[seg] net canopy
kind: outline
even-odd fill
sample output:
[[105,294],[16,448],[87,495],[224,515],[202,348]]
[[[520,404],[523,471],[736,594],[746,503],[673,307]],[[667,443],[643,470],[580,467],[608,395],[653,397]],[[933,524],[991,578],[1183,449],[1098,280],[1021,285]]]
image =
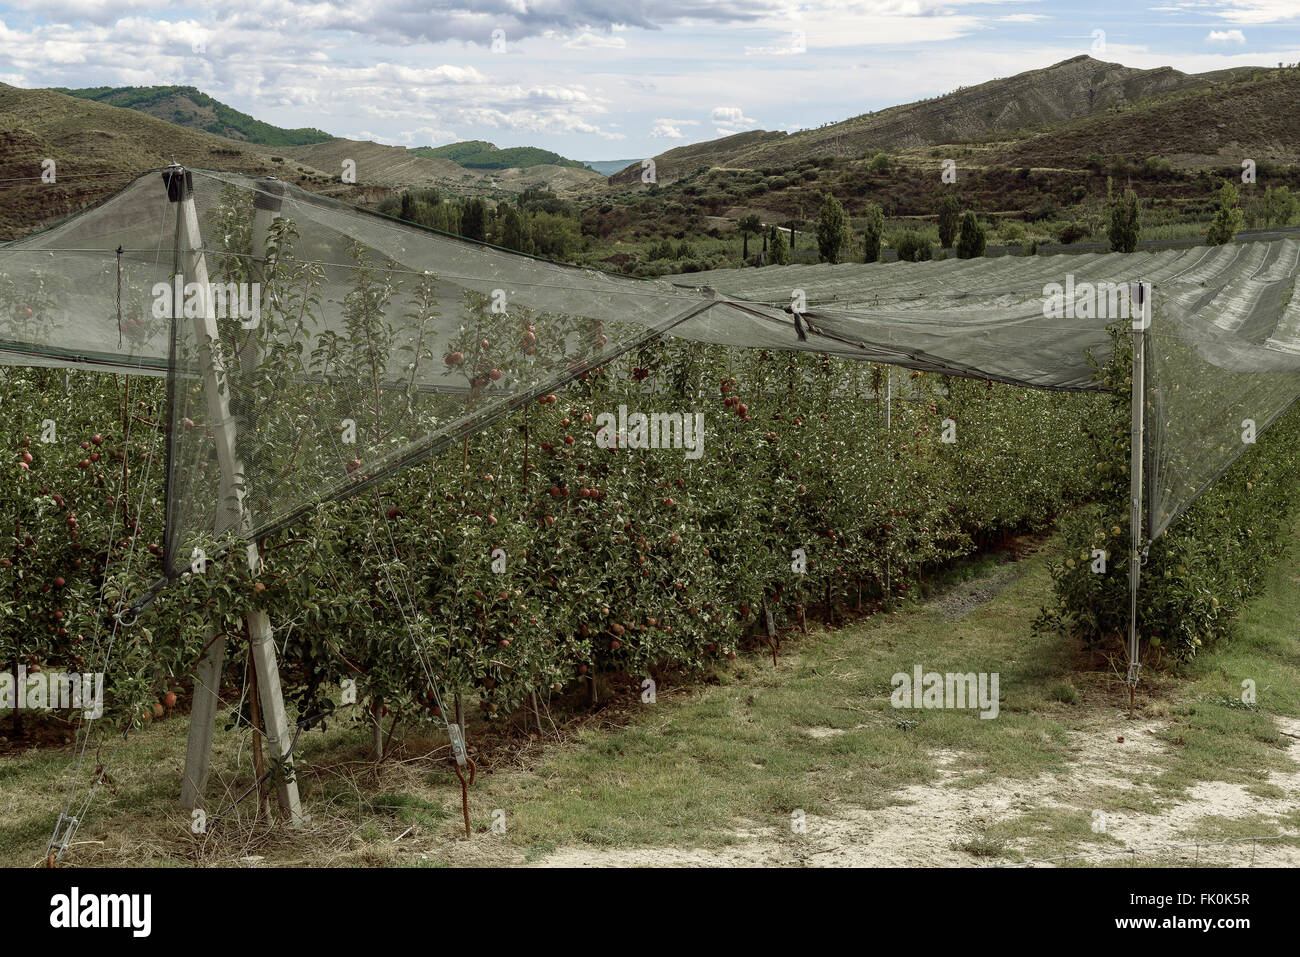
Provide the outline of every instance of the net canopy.
[[721,270],[647,282],[549,262],[409,225],[265,179],[175,169],[145,175],[105,202],[43,233],[0,247],[0,364],[94,369],[169,377],[166,565],[172,575],[187,566],[193,542],[213,534],[264,535],[322,501],[357,491],[662,333],[731,346],[804,350],[1046,389],[1099,390],[1095,362],[1105,362],[1114,344],[1107,327],[1134,315],[1130,282],[1149,283],[1155,308],[1148,334],[1149,535],[1157,536],[1300,395],[1300,307],[1294,299],[1300,244],[1293,240],[1173,251]]
[[[1096,365],[1108,360],[1113,344],[1107,327],[1120,320],[1127,330],[1140,313],[1130,283],[1149,283],[1153,308],[1147,329],[1146,390],[1148,536],[1154,540],[1300,396],[1300,300],[1295,293],[1300,270],[1300,240],[1285,240],[1163,251],[934,261],[918,263],[806,265],[706,272],[676,278],[676,282],[711,286],[724,296],[752,300],[743,307],[729,302],[683,322],[672,333],[720,343],[811,349],[914,368],[1048,389],[1097,390]],[[804,310],[807,341],[799,341],[789,310],[797,302]]]

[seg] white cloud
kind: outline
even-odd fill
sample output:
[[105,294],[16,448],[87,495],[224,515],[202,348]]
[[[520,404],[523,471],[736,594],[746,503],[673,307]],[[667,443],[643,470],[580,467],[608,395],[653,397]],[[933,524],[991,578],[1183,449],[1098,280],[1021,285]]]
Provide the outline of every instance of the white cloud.
[[807,43],[806,32],[802,29],[793,29],[784,35],[776,45],[754,46],[745,46],[745,56],[783,56],[803,54],[807,52]]
[[580,35],[568,41],[564,44],[566,48],[589,49],[601,49],[605,48],[616,49],[621,49],[627,46],[626,40],[622,37],[608,36],[610,37],[600,36],[589,32],[585,32]]
[[344,138],[361,141],[369,141],[383,145],[396,146],[403,145],[398,140],[384,135],[366,130],[347,133],[343,134]]
[[740,131],[727,129],[720,127],[716,127],[715,130],[716,135],[722,137],[734,135]]
[[399,137],[404,144],[415,144],[417,137],[427,140],[427,144],[422,142],[415,145],[430,145],[435,146],[450,142],[456,142],[460,139],[454,131],[425,126],[400,132]]
[[660,119],[655,122],[650,134],[652,138],[682,139],[686,136],[680,129],[675,121]]
[[997,18],[998,22],[1029,23],[1035,22],[1047,19],[1046,15],[1027,13],[1018,13]]
[[1254,24],[1275,23],[1300,17],[1300,5],[1293,0],[1216,0],[1210,5],[1210,14],[1233,23]]
[[715,123],[723,123],[738,126],[756,126],[756,120],[746,117],[741,109],[737,107],[719,107],[714,108],[711,114],[711,120]]
[[36,14],[52,22],[86,22],[101,25],[106,25],[114,22],[131,12],[157,8],[151,0],[7,0],[6,7]]
[[1206,38],[1206,42],[1217,43],[1233,43],[1244,44],[1246,39],[1243,33],[1240,29],[1233,29],[1222,31],[1214,30],[1209,33]]

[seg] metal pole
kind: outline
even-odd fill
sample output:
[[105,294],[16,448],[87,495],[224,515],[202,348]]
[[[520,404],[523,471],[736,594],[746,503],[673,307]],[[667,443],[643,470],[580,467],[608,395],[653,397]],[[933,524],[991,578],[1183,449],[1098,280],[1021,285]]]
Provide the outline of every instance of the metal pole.
[[[205,400],[222,475],[221,500],[216,529],[218,534],[233,528],[247,539],[251,532],[251,517],[244,496],[244,467],[236,451],[236,425],[229,408],[229,386],[202,242],[201,231],[189,172],[174,164],[164,175],[172,202],[178,204],[179,238],[178,250],[185,281],[195,283],[203,292],[203,313],[193,317],[193,331],[203,372]],[[295,826],[304,822],[293,768],[288,718],[284,703],[269,616],[262,609],[251,609],[245,614],[258,681],[267,743],[273,758],[282,761],[282,770],[276,783],[280,805]],[[195,728],[197,720],[208,721],[207,706],[193,715],[183,798],[197,802],[207,775],[211,734],[207,728]],[[260,570],[261,560],[256,543],[250,540],[245,548],[248,567],[255,576]],[[225,649],[212,644],[214,657]]]
[[1143,511],[1142,506],[1144,482],[1145,334],[1150,324],[1151,306],[1147,284],[1140,281],[1134,285],[1131,298],[1135,306],[1133,322],[1133,346],[1131,383],[1130,542],[1129,582],[1130,586],[1129,643],[1128,647],[1129,665],[1127,678],[1130,696],[1130,716],[1133,711],[1135,694],[1140,668],[1137,618],[1140,571],[1143,558]]
[[885,404],[886,414],[886,429],[888,433],[891,429],[891,401],[892,395],[891,370],[887,365],[886,376],[886,400]]
[[[887,442],[891,428],[891,412],[892,384],[891,367],[886,366],[886,403],[885,401]],[[890,547],[891,543],[887,541],[885,546],[886,554],[885,577],[886,602],[892,600],[891,581],[891,560]],[[890,341],[892,346],[892,333]]]

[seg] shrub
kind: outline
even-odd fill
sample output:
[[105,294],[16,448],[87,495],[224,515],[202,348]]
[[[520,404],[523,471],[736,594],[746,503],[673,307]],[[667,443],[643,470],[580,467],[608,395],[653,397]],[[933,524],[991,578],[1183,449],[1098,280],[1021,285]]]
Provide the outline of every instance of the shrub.
[[1026,236],[1026,230],[1024,224],[1015,220],[1004,220],[999,227],[999,240],[1006,245],[1015,245],[1024,243]]
[[785,237],[785,232],[774,226],[769,229],[769,262],[773,265],[786,265],[790,262],[789,246]]
[[823,199],[816,230],[820,261],[835,264],[840,261],[841,253],[848,239],[846,219],[842,205],[831,194],[826,194]]
[[1127,189],[1122,199],[1111,206],[1110,221],[1108,232],[1111,250],[1115,252],[1132,253],[1136,251],[1140,235],[1141,227],[1140,205],[1136,192]]
[[1090,235],[1087,226],[1080,222],[1075,221],[1064,225],[1058,233],[1058,241],[1064,245],[1070,245],[1082,239],[1086,239]]
[[1230,242],[1242,226],[1243,214],[1238,205],[1238,189],[1230,182],[1224,180],[1216,196],[1217,206],[1214,218],[1207,232],[1207,243],[1211,245],[1221,245]]
[[956,237],[960,222],[960,205],[956,197],[949,192],[941,203],[938,215],[939,243],[944,249],[951,248]]
[[967,211],[962,217],[960,233],[956,246],[957,257],[963,259],[976,258],[984,255],[987,244],[986,230],[972,211]]
[[932,259],[932,245],[929,240],[918,232],[909,230],[898,234],[890,243],[895,247],[899,261],[919,262]]
[[671,241],[667,240],[663,240],[649,246],[646,253],[647,259],[652,260],[669,260],[678,258],[676,253],[676,249]]
[[864,262],[875,262],[879,260],[885,223],[883,212],[879,206],[873,203],[868,203],[864,214],[865,224],[863,238]]
[[[1142,572],[1138,612],[1139,632],[1153,661],[1193,658],[1202,646],[1231,634],[1233,616],[1260,586],[1271,563],[1283,553],[1300,497],[1300,479],[1293,465],[1300,443],[1300,409],[1299,405],[1280,419],[1190,508],[1152,544]],[[1070,632],[1091,645],[1122,649],[1127,641],[1129,550],[1129,447],[1131,342],[1126,334],[1114,327],[1115,354],[1098,377],[1112,388],[1107,407],[1084,431],[1091,471],[1097,476],[1097,499],[1067,516],[1061,526],[1064,557],[1051,568],[1057,607],[1044,610],[1036,625]],[[1105,574],[1092,572],[1093,549],[1107,552]]]
[[1288,187],[1284,185],[1277,187],[1267,187],[1263,203],[1264,211],[1264,219],[1267,224],[1284,227],[1289,226],[1300,212],[1300,198],[1292,195]]

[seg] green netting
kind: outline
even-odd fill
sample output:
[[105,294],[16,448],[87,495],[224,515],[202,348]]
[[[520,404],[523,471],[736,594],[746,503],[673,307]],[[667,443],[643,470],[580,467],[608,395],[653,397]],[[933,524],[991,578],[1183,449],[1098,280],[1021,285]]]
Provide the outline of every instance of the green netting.
[[[741,318],[730,303],[685,322],[673,332],[712,341],[819,350],[946,373],[987,378],[1043,388],[1095,389],[1093,360],[1103,364],[1112,349],[1107,327],[1118,321],[1128,330],[1137,314],[1128,283],[1151,282],[1154,308],[1147,334],[1147,465],[1148,537],[1154,540],[1300,396],[1300,304],[1294,292],[1300,269],[1300,242],[1288,240],[1169,251],[882,264],[806,265],[695,274],[677,281],[710,285],[725,294],[755,300]],[[806,301],[807,342],[798,341],[785,307],[798,297]]]
[[697,290],[676,289],[535,260],[384,219],[269,181],[194,173],[191,187],[173,202],[161,174],[143,177],[101,207],[40,235],[0,249],[0,302],[7,320],[0,331],[0,362],[85,367],[170,375],[166,564],[172,575],[189,566],[196,542],[229,532],[247,538],[272,530],[320,501],[350,494],[642,342],[715,300]]
[[244,539],[268,532],[328,498],[350,494],[661,333],[730,345],[813,351],[1049,389],[1096,390],[1093,361],[1104,362],[1112,345],[1107,326],[1128,320],[1130,282],[1152,283],[1156,308],[1149,334],[1150,530],[1155,537],[1249,444],[1241,440],[1249,419],[1260,433],[1300,394],[1300,313],[1293,299],[1300,244],[1294,241],[1157,252],[726,270],[644,282],[539,260],[413,227],[268,180],[194,172],[188,189],[155,171],[88,212],[34,237],[0,247],[0,363],[93,368],[170,376],[166,561],[170,574],[185,569],[196,542],[228,531]]
[[1161,334],[1150,336],[1147,357],[1146,415],[1149,470],[1148,496],[1149,538],[1156,539],[1300,396],[1300,306],[1293,298],[1297,243],[1287,243],[1273,269],[1214,291],[1198,286],[1169,286],[1157,300],[1157,320],[1153,325]]

